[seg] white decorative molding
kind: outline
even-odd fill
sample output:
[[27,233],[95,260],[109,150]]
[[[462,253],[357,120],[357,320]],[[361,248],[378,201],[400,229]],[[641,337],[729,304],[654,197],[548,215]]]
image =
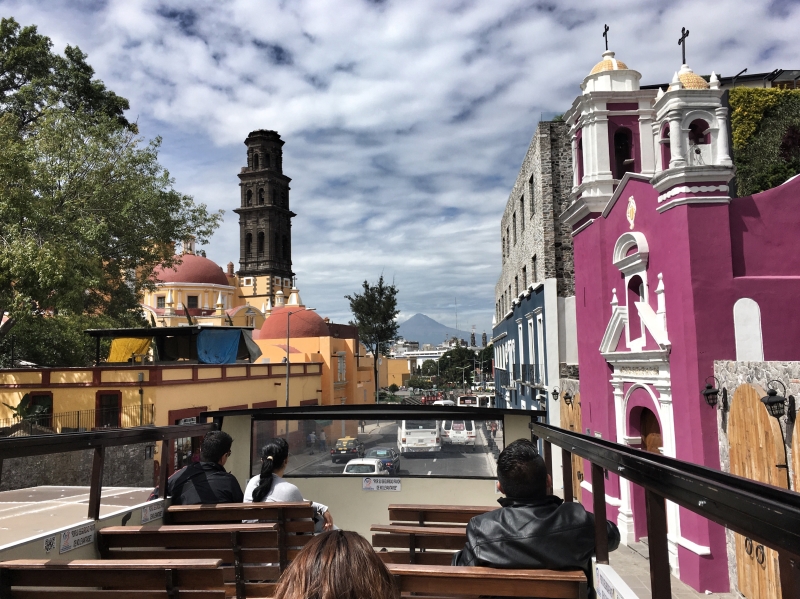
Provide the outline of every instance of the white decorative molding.
[[630,436],[624,435],[622,438],[624,444],[629,446],[634,445],[641,444],[642,440],[641,436]]
[[653,310],[651,306],[645,302],[635,302],[634,304],[638,312],[639,316],[645,327],[650,333],[662,349],[668,348],[671,344],[668,338],[666,331],[661,327],[661,320]]
[[657,212],[662,213],[677,206],[689,204],[729,204],[732,199],[728,196],[692,196],[670,201],[657,207]]
[[615,371],[621,376],[640,377],[655,377],[659,376],[659,367],[635,367],[627,366],[625,367],[621,367]]
[[500,340],[506,337],[507,336],[507,332],[504,332],[493,338],[492,339],[492,343],[495,343]]
[[613,308],[612,314],[603,337],[599,351],[604,354],[615,352],[621,335],[624,331],[627,320],[627,307],[618,305]]
[[[623,504],[621,499],[612,497],[605,493],[605,500],[607,504],[615,507],[619,507]],[[580,482],[580,487],[586,490],[587,492],[592,493],[592,484],[584,480]]]
[[[639,232],[626,232],[620,236],[615,244],[613,252],[613,264],[627,277],[646,270],[649,257],[649,246],[645,236]],[[627,256],[632,247],[636,247],[636,252]]]
[[682,193],[704,193],[720,191],[721,192],[729,192],[729,185],[715,185],[709,186],[703,185],[701,186],[681,186],[675,187],[663,194],[659,195],[658,199],[658,203],[661,203],[673,197]]
[[733,310],[736,356],[737,361],[745,361],[760,362],[764,361],[763,352],[763,341],[760,308],[757,302],[750,298],[740,298],[735,302]]
[[674,537],[674,535],[668,534],[668,539],[673,542],[698,555],[703,556],[711,554],[710,547],[700,545],[681,536]]
[[570,236],[574,237],[579,233],[590,226],[594,221],[596,219],[590,219],[584,223],[579,227],[572,232]]

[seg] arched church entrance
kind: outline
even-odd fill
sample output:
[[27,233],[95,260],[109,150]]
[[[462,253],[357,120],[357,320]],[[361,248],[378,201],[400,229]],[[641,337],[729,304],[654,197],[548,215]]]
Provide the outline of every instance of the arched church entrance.
[[[641,440],[640,449],[652,453],[660,454],[663,446],[661,426],[654,411],[646,407],[639,406],[632,409],[630,415],[631,436],[640,436]],[[637,485],[632,485],[632,503],[635,540],[645,539],[647,535],[646,505],[644,489]]]

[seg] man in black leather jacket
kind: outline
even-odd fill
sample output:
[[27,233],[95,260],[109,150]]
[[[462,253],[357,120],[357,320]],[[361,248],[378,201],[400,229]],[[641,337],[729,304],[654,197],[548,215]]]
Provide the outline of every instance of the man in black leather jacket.
[[[499,492],[507,496],[498,501],[502,507],[471,519],[467,527],[467,544],[453,558],[452,565],[481,566],[500,568],[562,569],[583,569],[591,583],[591,558],[595,551],[594,528],[594,516],[586,511],[580,503],[572,502],[568,503],[550,494],[552,483],[544,462],[532,442],[522,439],[509,444],[499,456],[497,466]],[[617,526],[607,521],[609,550],[615,550],[621,541]]]
[[192,463],[169,478],[166,495],[172,496],[172,505],[182,505],[224,503],[243,503],[243,493],[237,479],[225,470],[224,466],[231,453],[232,437],[223,431],[210,431],[205,436],[201,445],[200,461]]

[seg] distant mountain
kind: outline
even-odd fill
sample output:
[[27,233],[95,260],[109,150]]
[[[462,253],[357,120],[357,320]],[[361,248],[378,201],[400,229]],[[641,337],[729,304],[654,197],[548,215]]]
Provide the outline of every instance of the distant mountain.
[[445,341],[445,337],[449,339],[455,336],[460,339],[464,339],[469,342],[471,333],[448,327],[423,314],[418,313],[399,325],[399,329],[398,334],[409,341],[416,341],[420,343],[420,347],[424,344],[438,345]]

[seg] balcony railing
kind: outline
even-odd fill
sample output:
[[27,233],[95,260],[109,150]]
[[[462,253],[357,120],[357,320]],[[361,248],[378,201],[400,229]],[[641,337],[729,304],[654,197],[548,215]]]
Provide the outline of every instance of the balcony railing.
[[40,435],[57,433],[82,432],[95,429],[112,428],[127,428],[154,425],[155,407],[153,403],[142,405],[129,405],[122,408],[108,408],[97,410],[84,410],[64,412],[53,414],[41,414],[34,417],[23,419],[6,419],[0,420],[0,437]]

